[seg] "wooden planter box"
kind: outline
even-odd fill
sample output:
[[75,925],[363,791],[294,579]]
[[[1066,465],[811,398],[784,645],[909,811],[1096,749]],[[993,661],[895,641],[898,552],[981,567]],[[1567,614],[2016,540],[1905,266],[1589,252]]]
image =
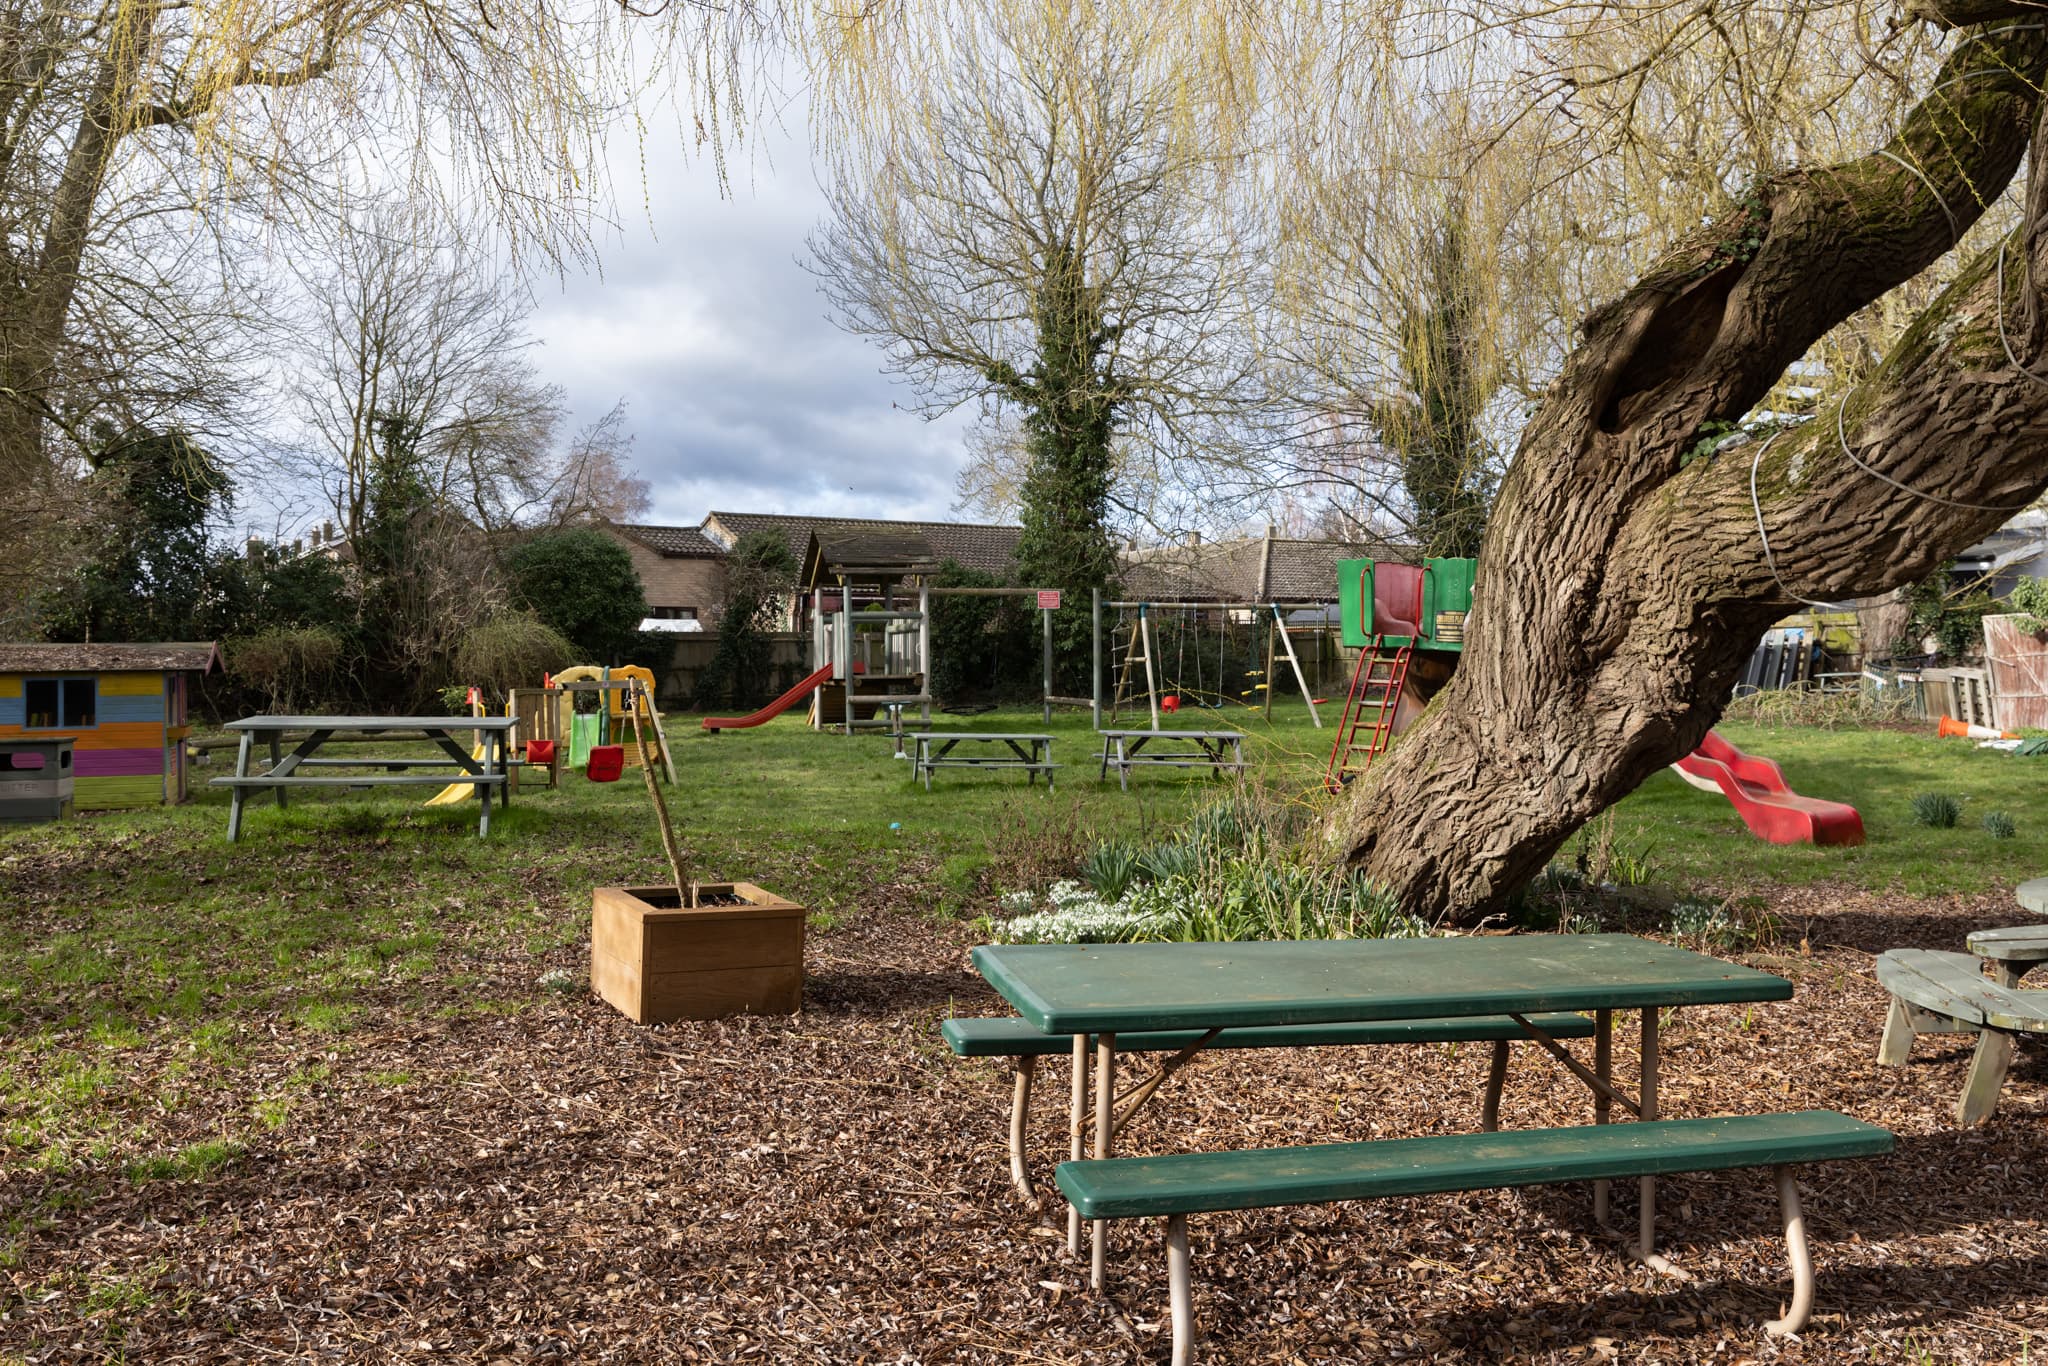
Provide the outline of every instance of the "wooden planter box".
[[599,888],[594,891],[591,972],[592,990],[638,1023],[647,1024],[745,1014],[789,1014],[800,1010],[806,910],[749,883],[700,884],[699,898],[731,896],[743,904],[682,909],[674,887]]

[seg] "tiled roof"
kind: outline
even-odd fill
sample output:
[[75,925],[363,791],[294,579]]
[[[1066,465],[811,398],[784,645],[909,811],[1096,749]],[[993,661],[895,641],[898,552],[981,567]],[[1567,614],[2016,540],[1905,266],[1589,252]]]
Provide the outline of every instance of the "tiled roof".
[[0,672],[119,672],[192,671],[205,673],[221,667],[218,646],[212,642],[53,644],[39,643],[0,643]]
[[910,533],[924,537],[939,561],[952,560],[967,568],[1006,578],[1012,574],[1021,526],[984,524],[861,519],[713,511],[706,519],[707,527],[713,522],[736,539],[762,530],[783,536],[794,558],[801,564],[814,534],[830,539],[833,535],[866,531]]
[[664,556],[690,558],[720,558],[726,550],[695,527],[640,525],[612,523],[613,529],[628,536]]
[[1244,538],[1231,540],[1144,548],[1124,551],[1123,590],[1126,596],[1151,600],[1306,603],[1336,600],[1338,594],[1336,566],[1341,559],[1411,559],[1412,549],[1384,544],[1286,538]]

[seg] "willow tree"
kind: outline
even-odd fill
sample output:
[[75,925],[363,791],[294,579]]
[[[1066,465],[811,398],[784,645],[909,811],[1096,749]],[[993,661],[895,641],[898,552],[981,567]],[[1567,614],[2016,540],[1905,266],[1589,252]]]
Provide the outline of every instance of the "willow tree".
[[[1526,132],[1547,173],[1526,211],[1557,226],[1542,283],[1589,309],[1524,426],[1490,518],[1461,668],[1418,724],[1330,814],[1330,852],[1386,884],[1422,913],[1471,919],[1499,905],[1582,823],[1695,746],[1715,721],[1760,631],[1803,599],[1840,599],[1906,584],[2034,499],[2048,483],[2048,147],[2040,97],[2048,46],[2036,6],[2016,0],[1913,0],[1914,7],[1737,4],[1611,6],[1502,3],[1420,33],[1415,13],[1344,12],[1336,38],[1298,45],[1331,11],[1280,18],[1266,35],[1235,31],[1237,12],[1206,11],[1189,23],[1187,79],[1210,95],[1221,87],[1294,138],[1273,172],[1280,183],[1328,154],[1325,110],[1367,120],[1393,66],[1465,45],[1473,88],[1492,84],[1501,116],[1487,138]],[[1751,419],[1789,367],[1860,337],[1869,362],[1829,367],[1814,419],[1705,456],[1706,439]],[[1615,261],[1630,262],[1634,280],[1610,288]],[[2001,201],[2024,162],[2029,170],[2013,204]],[[1398,166],[1410,150],[1383,144],[1375,153]]]
[[[1582,337],[1526,428],[1493,510],[1460,671],[1423,718],[1331,819],[1335,849],[1426,912],[1470,917],[1490,909],[1535,872],[1578,826],[1696,745],[1715,722],[1760,631],[1800,601],[1875,593],[1913,580],[2035,498],[2048,476],[2048,312],[2039,283],[2048,269],[2048,133],[2042,132],[2040,86],[2048,67],[2048,39],[2016,9],[1978,16],[1879,146],[1827,164],[1788,164],[1747,180],[1724,213],[1669,245],[1631,287],[1585,317]],[[2020,226],[1968,255],[1859,384],[1835,395],[1812,421],[1700,459],[1702,438],[1739,422],[1834,329],[1936,263],[1999,197],[2026,158],[2029,168]]]
[[[598,0],[509,6],[417,0],[0,0],[0,485],[17,495],[0,536],[0,574],[59,543],[84,435],[99,425],[170,424],[187,415],[196,360],[194,286],[213,284],[234,259],[264,249],[247,225],[271,234],[307,214],[335,215],[340,190],[372,179],[482,210],[521,240],[558,253],[582,243],[581,226],[604,204],[597,137],[628,110],[624,97],[680,69],[692,69],[697,130],[714,136],[738,79],[726,62],[752,23],[752,8],[677,5],[650,19]],[[22,492],[32,491],[45,517],[22,519]]]
[[875,16],[879,30],[900,22],[908,49],[895,60],[868,54],[863,73],[887,75],[892,98],[844,109],[826,147],[830,220],[812,240],[816,272],[842,326],[877,340],[930,414],[978,401],[1013,419],[1022,443],[1020,576],[1073,595],[1057,623],[1064,667],[1085,663],[1088,590],[1109,585],[1116,573],[1111,517],[1143,498],[1152,460],[1195,443],[1215,416],[1235,404],[1251,370],[1231,340],[1242,309],[1246,257],[1232,249],[1217,203],[1228,182],[1227,147],[1190,116],[1175,42],[1185,34],[1138,3],[1053,0],[1051,4]]

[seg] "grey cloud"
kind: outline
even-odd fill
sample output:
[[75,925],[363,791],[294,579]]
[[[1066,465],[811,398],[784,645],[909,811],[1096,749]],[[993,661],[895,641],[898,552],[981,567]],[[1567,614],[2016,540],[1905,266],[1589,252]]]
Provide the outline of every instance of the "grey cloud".
[[[655,518],[692,523],[712,508],[917,518],[948,516],[969,417],[960,413],[932,423],[896,405],[908,392],[883,372],[880,348],[833,328],[811,278],[797,262],[824,206],[798,142],[773,141],[774,170],[737,168],[733,198],[720,200],[709,168],[648,144],[650,213],[636,210],[602,251],[602,271],[542,286],[534,328],[544,344],[535,357],[545,379],[563,385],[579,422],[599,416],[621,397],[628,400],[636,466],[652,487]],[[636,203],[637,186],[622,185],[621,200]]]

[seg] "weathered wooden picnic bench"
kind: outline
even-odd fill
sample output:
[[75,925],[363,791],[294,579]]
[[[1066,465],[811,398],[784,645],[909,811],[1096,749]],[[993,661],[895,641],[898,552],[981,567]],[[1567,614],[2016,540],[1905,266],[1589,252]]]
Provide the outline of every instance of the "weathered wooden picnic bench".
[[[287,791],[296,788],[368,788],[410,785],[473,785],[481,798],[479,837],[488,835],[493,791],[508,804],[506,736],[516,723],[512,717],[392,717],[254,716],[232,722],[225,728],[239,734],[236,774],[210,779],[209,786],[231,789],[228,840],[239,838],[244,806],[250,793],[273,792],[280,808],[287,805]],[[323,758],[313,757],[342,730],[401,741],[419,732],[443,751],[443,758],[400,755]],[[269,767],[251,771],[253,749],[258,740],[268,742]],[[473,756],[458,743],[459,732],[475,732],[480,740],[480,754]],[[320,775],[310,769],[381,769],[381,774]],[[414,775],[403,771],[418,768],[454,768],[454,774]],[[281,748],[284,735],[304,733],[288,754]]]
[[[1033,784],[1042,772],[1051,788],[1055,766],[1051,758],[1051,734],[970,732],[924,732],[913,734],[913,779],[921,777],[928,792],[933,771],[944,766],[983,769],[1023,769]],[[1001,747],[991,751],[954,752],[957,746],[970,742]]]
[[[1216,773],[1240,773],[1245,767],[1242,748],[1243,734],[1235,731],[1161,730],[1102,730],[1103,745],[1099,780],[1105,780],[1112,767],[1117,771],[1121,788],[1127,791],[1130,769],[1140,766],[1159,766],[1181,768],[1207,768]],[[1151,746],[1164,744],[1164,751],[1151,751]]]
[[1957,1123],[1968,1128],[1988,1119],[1995,1109],[2019,1034],[2048,1034],[2048,989],[2023,990],[2005,980],[1995,981],[1983,974],[1984,959],[1975,954],[1899,948],[1880,955],[1876,966],[1878,980],[1893,996],[1876,1060],[1882,1065],[1904,1066],[1915,1036],[1926,1034],[1976,1034],[1977,1042],[1972,1064],[1956,1109]]
[[2048,960],[2048,925],[2029,925],[1982,930],[1967,936],[1966,947],[1992,967],[1995,978],[2002,986],[2017,987],[2028,970]]
[[[1492,1042],[1493,1050],[1481,1120],[1482,1130],[1497,1130],[1500,1101],[1508,1067],[1510,1042],[1531,1037],[1521,1024],[1509,1016],[1471,1017],[1255,1027],[1224,1029],[1205,1044],[1203,1030],[1156,1031],[1118,1035],[1116,1042],[1120,1052],[1171,1053],[1191,1059],[1197,1051],[1400,1044]],[[1012,1182],[1033,1207],[1040,1203],[1030,1176],[1027,1148],[1028,1117],[1037,1058],[1071,1053],[1073,1042],[1069,1036],[1047,1034],[1018,1017],[948,1018],[941,1022],[941,1035],[956,1054],[965,1057],[1006,1057],[1013,1063],[1014,1079],[1009,1135]],[[1553,1038],[1589,1038],[1597,1032],[1593,1018],[1578,1014],[1556,1013],[1530,1016],[1530,1023]],[[1161,1082],[1179,1064],[1160,1069]]]
[[1881,1155],[1893,1149],[1892,1133],[1833,1111],[1643,1122],[1624,1125],[1479,1133],[1253,1150],[1068,1161],[1056,1167],[1056,1183],[1084,1220],[1165,1217],[1173,1366],[1190,1366],[1195,1342],[1187,1219],[1190,1214],[1625,1178],[1764,1166],[1774,1169],[1793,1284],[1788,1312],[1765,1326],[1773,1334],[1795,1333],[1809,1320],[1814,1296],[1814,1273],[1793,1169],[1808,1162]]

